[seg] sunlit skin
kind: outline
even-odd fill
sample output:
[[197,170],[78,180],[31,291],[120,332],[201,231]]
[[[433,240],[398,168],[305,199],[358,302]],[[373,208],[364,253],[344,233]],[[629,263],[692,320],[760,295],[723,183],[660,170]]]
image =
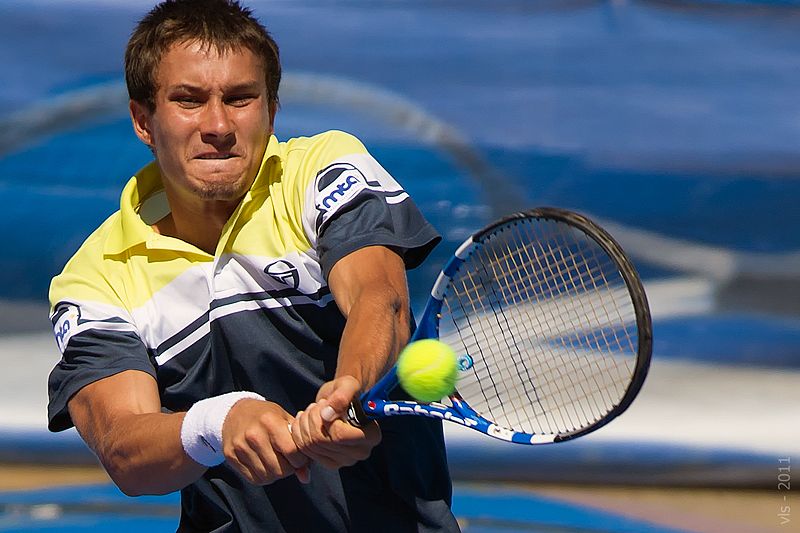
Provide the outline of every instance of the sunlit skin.
[[194,42],[174,44],[163,56],[156,74],[157,90],[155,97],[155,108],[152,112],[143,104],[131,102],[130,107],[134,128],[139,138],[154,150],[172,213],[153,227],[157,232],[181,238],[212,254],[220,235],[222,227],[252,184],[259,169],[266,146],[273,130],[274,108],[269,103],[263,65],[257,56],[246,48],[221,54],[214,48]]

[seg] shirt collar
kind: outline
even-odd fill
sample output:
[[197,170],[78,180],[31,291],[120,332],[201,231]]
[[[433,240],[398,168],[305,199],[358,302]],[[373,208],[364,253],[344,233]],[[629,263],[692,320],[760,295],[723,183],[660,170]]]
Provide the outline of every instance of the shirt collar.
[[[104,253],[112,255],[121,253],[135,246],[143,244],[148,248],[168,249],[198,252],[198,248],[174,238],[161,236],[153,230],[151,226],[143,221],[138,211],[144,200],[164,190],[158,164],[153,161],[140,170],[128,181],[121,194],[119,216],[105,243]],[[251,187],[251,191],[268,185],[271,173],[269,162],[281,164],[280,142],[273,134],[269,140],[256,179]],[[249,191],[245,199],[251,195]]]

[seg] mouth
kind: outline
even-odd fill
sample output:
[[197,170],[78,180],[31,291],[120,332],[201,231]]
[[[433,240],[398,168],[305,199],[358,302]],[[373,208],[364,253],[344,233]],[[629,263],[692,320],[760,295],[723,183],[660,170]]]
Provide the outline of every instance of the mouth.
[[207,152],[199,154],[194,157],[195,159],[206,160],[226,160],[234,158],[239,156],[238,154],[230,152]]

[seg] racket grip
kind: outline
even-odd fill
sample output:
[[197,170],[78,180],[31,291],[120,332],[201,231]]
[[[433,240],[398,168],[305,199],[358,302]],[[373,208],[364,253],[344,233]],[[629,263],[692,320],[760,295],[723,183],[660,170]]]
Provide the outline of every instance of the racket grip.
[[356,427],[363,427],[369,420],[369,419],[362,406],[360,401],[357,400],[351,403],[347,410],[347,421],[352,425]]

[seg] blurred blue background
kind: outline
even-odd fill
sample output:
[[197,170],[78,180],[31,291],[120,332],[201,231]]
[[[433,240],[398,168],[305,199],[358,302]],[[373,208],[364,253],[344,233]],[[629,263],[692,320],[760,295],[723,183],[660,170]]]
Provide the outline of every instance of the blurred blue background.
[[[536,466],[521,468],[501,452],[484,473],[466,468],[476,453],[490,453],[493,444],[459,448],[462,436],[452,436],[454,473],[465,476],[575,479],[620,475],[620,466],[636,462],[652,482],[763,484],[772,481],[774,457],[799,451],[800,359],[800,208],[800,1],[518,1],[251,1],[247,2],[280,43],[285,74],[276,131],[280,139],[338,128],[356,134],[409,192],[445,238],[431,259],[409,276],[415,306],[421,305],[442,260],[470,233],[493,218],[523,207],[550,205],[579,210],[607,226],[633,258],[649,292],[654,318],[654,366],[641,398],[628,415],[582,442],[519,455]],[[150,158],[130,129],[122,77],[122,54],[132,27],[153,2],[138,0],[3,0],[0,4],[0,226],[7,250],[0,259],[3,271],[0,358],[13,366],[0,420],[9,430],[0,454],[32,450],[29,433],[44,443],[44,376],[59,356],[47,328],[47,285],[89,233],[116,209],[122,184]]]

